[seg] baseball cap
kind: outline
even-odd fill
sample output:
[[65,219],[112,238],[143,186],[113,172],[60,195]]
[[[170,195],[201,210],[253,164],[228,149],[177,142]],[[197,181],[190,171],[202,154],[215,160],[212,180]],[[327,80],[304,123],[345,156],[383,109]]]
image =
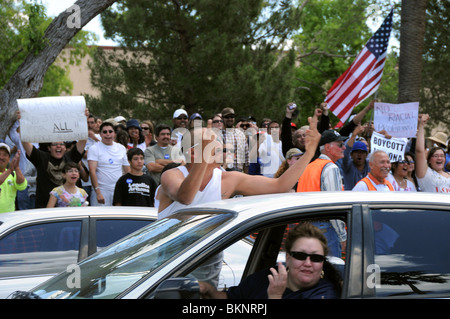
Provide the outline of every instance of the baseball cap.
[[126,125],[127,129],[131,127],[134,127],[139,129],[140,130],[141,128],[138,121],[135,119],[129,119],[131,120],[127,121]]
[[10,147],[5,143],[0,143],[0,148],[2,148],[6,149],[9,155],[11,155]]
[[202,119],[202,116],[198,113],[193,113],[190,117],[190,119],[191,121],[197,118]]
[[287,158],[285,159],[289,159],[293,157],[294,156],[298,156],[303,155],[303,153],[300,149],[296,148],[292,148],[288,150],[285,157]]
[[186,111],[187,110],[181,109],[177,109],[173,114],[173,118],[178,118],[179,116],[184,114],[184,116],[185,114],[187,118],[188,114]]
[[321,135],[321,140],[320,138],[319,146],[336,141],[343,141],[347,139],[347,137],[343,136],[340,135],[337,131],[333,130],[325,130]]
[[117,122],[126,121],[125,117],[121,116],[118,116],[113,119]]
[[230,114],[235,114],[234,109],[232,108],[226,107],[228,108],[224,108],[221,113],[222,114],[222,118],[223,117]]
[[353,145],[351,152],[355,151],[360,150],[367,152],[368,152],[368,151],[367,147],[365,143],[360,141],[356,141]]

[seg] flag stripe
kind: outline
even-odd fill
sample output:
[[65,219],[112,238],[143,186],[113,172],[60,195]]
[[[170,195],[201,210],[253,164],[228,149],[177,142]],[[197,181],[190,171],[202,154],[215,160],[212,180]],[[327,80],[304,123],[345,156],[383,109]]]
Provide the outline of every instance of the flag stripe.
[[[364,68],[361,68],[355,72],[355,75],[359,73],[359,76],[355,78],[351,81],[347,81],[345,85],[340,89],[343,91],[340,95],[333,99],[331,101],[335,107],[330,109],[333,113],[338,112],[341,114],[343,109],[353,108],[355,103],[350,101],[356,101],[355,96],[357,96],[362,89],[364,85],[362,82],[367,76],[373,67],[377,60],[370,59],[370,64],[366,66],[366,63],[364,63]],[[338,114],[337,117],[341,118]]]
[[350,66],[335,82],[327,93],[325,100],[327,103],[330,111],[338,117],[340,121],[336,127],[341,127],[350,115],[354,107],[378,90],[381,82],[387,54],[387,49],[391,31],[392,24],[393,8],[380,27],[369,40]]

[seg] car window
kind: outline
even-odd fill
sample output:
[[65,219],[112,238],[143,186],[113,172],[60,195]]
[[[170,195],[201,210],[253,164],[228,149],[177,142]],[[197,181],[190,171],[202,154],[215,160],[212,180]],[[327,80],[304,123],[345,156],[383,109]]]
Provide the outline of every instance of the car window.
[[375,257],[374,274],[376,275],[375,268],[379,273],[379,279],[375,276],[370,283],[374,285],[377,297],[392,296],[422,296],[432,293],[450,293],[450,212],[435,210],[413,210],[381,209],[372,211],[372,216],[374,235]]
[[149,220],[138,220],[116,219],[97,219],[96,222],[97,246],[97,251],[107,246],[133,232],[147,225],[153,221]]
[[57,273],[66,268],[67,265],[77,262],[80,243],[81,225],[81,221],[68,221],[66,222],[57,222],[36,224],[19,228],[9,233],[0,239],[0,277],[17,276]]
[[146,227],[140,229],[131,236],[124,239],[114,245],[100,251],[91,257],[79,263],[79,272],[81,276],[79,286],[68,287],[66,274],[62,273],[40,286],[33,288],[35,293],[45,298],[51,296],[61,298],[97,298],[110,299],[115,297],[148,274],[168,263],[174,258],[202,238],[214,232],[216,228],[221,227],[234,217],[234,214],[222,213],[208,213],[204,212],[197,215],[183,214],[176,214],[168,218],[162,219],[152,223]]
[[[286,253],[284,247],[284,242],[289,231],[296,227],[297,223],[291,223],[283,225],[279,225],[260,230],[244,236],[215,256],[205,261],[196,269],[188,275],[200,281],[205,281],[211,283],[220,290],[225,291],[230,287],[239,285],[244,276],[245,270],[251,264],[259,263],[261,259],[266,259],[270,266],[266,267],[261,264],[258,268],[270,269],[269,267],[276,266],[277,262],[281,262],[285,264],[286,258]],[[342,285],[345,265],[345,246],[340,241],[346,239],[346,223],[341,220],[332,220],[322,219],[320,220],[301,220],[306,222],[310,222],[321,230],[329,242],[329,254],[326,258],[332,266]],[[260,252],[251,254],[255,244],[259,236],[271,237],[270,242],[265,243]],[[216,281],[214,275],[216,271],[220,272],[218,276]],[[272,255],[268,259],[267,255]],[[339,237],[338,232],[342,237]]]

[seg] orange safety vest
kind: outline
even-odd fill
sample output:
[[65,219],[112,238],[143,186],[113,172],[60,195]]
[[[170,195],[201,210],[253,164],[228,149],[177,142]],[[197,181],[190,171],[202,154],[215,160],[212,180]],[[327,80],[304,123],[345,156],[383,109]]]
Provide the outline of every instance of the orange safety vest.
[[321,175],[322,171],[326,164],[327,164],[333,161],[319,158],[308,164],[298,181],[297,192],[308,192],[321,191]]
[[[377,191],[376,187],[374,186],[372,182],[368,177],[364,177],[361,181],[363,181],[367,186],[369,191]],[[390,191],[394,191],[394,189],[391,183],[385,179],[383,184],[387,185]]]

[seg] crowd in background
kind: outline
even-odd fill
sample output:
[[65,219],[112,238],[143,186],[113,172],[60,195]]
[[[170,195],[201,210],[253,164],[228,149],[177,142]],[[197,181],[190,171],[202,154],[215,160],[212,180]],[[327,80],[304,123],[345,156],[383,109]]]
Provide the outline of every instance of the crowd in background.
[[[209,127],[220,133],[223,144],[223,157],[219,167],[227,171],[234,170],[249,174],[278,178],[304,154],[307,125],[299,128],[293,121],[298,113],[295,103],[291,103],[286,106],[282,121],[268,118],[258,120],[251,116],[238,116],[233,108],[224,108],[220,113],[209,115],[194,113],[190,115],[183,109],[176,109],[171,116],[172,125],[154,123],[150,120],[127,119],[122,116],[105,119],[87,113],[89,139],[82,141],[33,144],[20,141],[19,121],[13,126],[8,137],[0,145],[0,212],[33,208],[64,206],[115,205],[159,206],[158,189],[161,182],[161,174],[166,170],[186,163],[185,154],[181,146],[183,133],[195,126]],[[388,191],[424,191],[450,194],[450,148],[448,136],[443,132],[437,132],[434,136],[425,137],[425,127],[429,119],[428,115],[419,115],[417,137],[408,139],[404,158],[391,163],[387,154],[371,153],[370,139],[374,128],[372,122],[362,123],[364,117],[373,107],[373,100],[366,108],[353,116],[347,124],[338,131],[331,128],[326,103],[315,110],[322,139],[315,158],[311,162],[318,166],[306,171],[292,191],[332,190],[383,190],[384,185]],[[322,180],[316,185],[312,184],[318,170]],[[322,166],[316,159],[326,160]],[[387,132],[380,132],[388,138]]]

